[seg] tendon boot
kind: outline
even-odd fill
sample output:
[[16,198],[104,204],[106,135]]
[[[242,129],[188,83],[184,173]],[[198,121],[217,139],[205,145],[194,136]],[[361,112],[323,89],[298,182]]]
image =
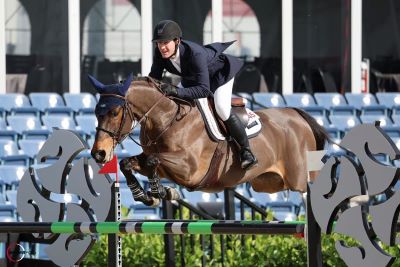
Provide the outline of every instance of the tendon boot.
[[250,148],[248,138],[246,134],[245,129],[242,123],[238,117],[235,113],[231,113],[230,117],[224,122],[232,138],[237,142],[240,147],[239,153],[240,153],[241,168],[247,170],[254,166],[258,163]]

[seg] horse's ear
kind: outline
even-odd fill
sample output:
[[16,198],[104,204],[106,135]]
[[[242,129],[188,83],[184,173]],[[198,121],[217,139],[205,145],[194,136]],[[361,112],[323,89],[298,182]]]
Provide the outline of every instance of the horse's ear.
[[132,84],[133,78],[133,74],[131,73],[124,82],[122,89],[121,87],[122,92],[121,93],[120,91],[121,95],[125,96],[128,89],[129,89],[131,82]]
[[91,83],[100,94],[104,89],[105,85],[100,82],[93,77],[94,76],[88,75],[88,78]]

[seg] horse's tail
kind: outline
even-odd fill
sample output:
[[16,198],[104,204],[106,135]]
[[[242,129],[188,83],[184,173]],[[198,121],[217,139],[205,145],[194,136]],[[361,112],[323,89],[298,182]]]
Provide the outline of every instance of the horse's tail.
[[311,128],[316,141],[317,150],[323,150],[325,145],[325,141],[331,142],[331,139],[328,133],[323,126],[320,125],[314,118],[304,111],[300,109],[296,108],[292,108],[297,111],[301,117],[303,117],[310,126]]

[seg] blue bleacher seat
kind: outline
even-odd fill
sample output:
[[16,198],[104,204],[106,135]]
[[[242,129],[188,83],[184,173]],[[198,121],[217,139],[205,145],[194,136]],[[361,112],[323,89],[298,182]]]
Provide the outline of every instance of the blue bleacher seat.
[[95,115],[91,114],[84,114],[80,115],[76,115],[75,118],[76,121],[78,126],[78,129],[82,130],[85,134],[94,136],[96,132],[97,123],[97,119]]
[[388,126],[383,126],[381,127],[388,136],[392,138],[400,138],[400,126],[397,126],[392,125]]
[[27,155],[33,159],[34,159],[41,148],[45,142],[45,140],[35,139],[22,139],[18,141],[18,143],[22,151]]
[[266,107],[284,107],[286,106],[285,102],[283,98],[280,94],[276,93],[256,92],[252,94],[255,102],[253,105],[253,109],[255,110],[262,109]]
[[360,124],[360,121],[358,117],[353,115],[330,115],[329,118],[331,122],[331,125],[337,128],[342,131],[347,131],[348,129]]
[[34,139],[43,140],[47,140],[51,133],[51,131],[47,129],[43,129],[39,130],[27,130],[22,132],[22,139]]
[[367,106],[361,108],[361,114],[364,115],[382,115],[387,116],[388,114],[388,109],[385,105],[376,104]]
[[397,106],[400,106],[400,93],[392,92],[377,92],[375,95],[378,100],[379,104],[384,105],[385,107],[390,109]]
[[384,115],[367,115],[361,114],[360,117],[361,122],[364,123],[375,123],[375,121],[380,121],[380,126],[390,126],[393,124],[390,118]]
[[15,141],[18,139],[18,135],[16,131],[12,130],[9,130],[7,126],[4,118],[0,118],[0,139],[12,140]]
[[30,162],[30,158],[21,151],[19,149],[16,142],[9,140],[1,140],[0,138],[0,158],[3,164],[12,165],[28,165]]
[[19,185],[19,182],[24,174],[27,168],[26,166],[8,165],[0,165],[0,178],[5,184],[15,188],[15,187]]
[[316,103],[312,95],[311,95],[307,93],[294,93],[292,94],[283,96],[286,102],[287,106],[294,107],[302,108],[305,107],[316,106]]
[[314,119],[318,122],[318,124],[326,128],[330,126],[330,124],[327,117],[322,115],[312,115]]
[[32,106],[38,109],[43,112],[44,112],[49,109],[54,108],[56,109],[59,108],[63,109],[66,108],[63,100],[61,96],[57,93],[47,93],[41,92],[39,93],[30,93],[29,96],[30,101],[31,99]]
[[[134,142],[134,141],[129,138],[126,138],[122,143],[122,145],[127,152],[131,155],[138,155],[142,153],[143,151],[142,147],[141,147]],[[139,140],[136,140],[136,141],[140,143]]]
[[182,188],[181,191],[183,198],[187,201],[193,205],[195,205],[200,202],[216,202],[217,199],[215,194],[204,192],[196,191],[190,192],[188,191],[184,188]]
[[331,107],[330,111],[330,115],[357,115],[357,110],[354,106],[350,105],[342,105],[340,106],[335,106]]
[[25,131],[30,130],[41,130],[42,126],[40,121],[38,117],[31,115],[11,115],[6,118],[11,129],[15,131],[20,134],[21,134]]
[[343,106],[347,105],[347,103],[343,95],[338,93],[315,93],[314,96],[315,99],[317,104],[326,108],[326,109],[330,109],[331,107],[338,106]]
[[374,95],[370,93],[362,93],[358,94],[350,93],[345,93],[345,97],[349,105],[351,105],[360,110],[361,110],[361,108],[365,106],[374,105],[378,104],[378,103]]
[[23,94],[17,93],[8,93],[6,94],[0,94],[0,107],[4,108],[7,112],[11,112],[12,109],[18,108],[31,107],[31,105],[27,96]]
[[343,132],[336,127],[335,127],[331,125],[332,126],[326,127],[325,128],[331,138],[337,139],[342,138],[343,134]]
[[250,196],[252,200],[263,207],[266,207],[269,203],[276,202],[281,202],[285,200],[284,197],[283,192],[272,193],[256,192],[251,186],[249,189]]
[[76,124],[72,117],[71,117],[67,115],[49,114],[47,115],[43,115],[42,118],[43,124],[50,130],[54,127],[56,127],[62,129],[76,130]]
[[305,107],[302,107],[302,109],[312,116],[326,116],[327,112],[328,113],[326,109],[324,107],[320,106],[309,106]]
[[71,108],[75,112],[90,113],[94,112],[94,109],[97,103],[96,99],[95,98],[92,94],[88,93],[82,93],[76,94],[68,93],[64,93],[63,95],[66,105],[67,106]]

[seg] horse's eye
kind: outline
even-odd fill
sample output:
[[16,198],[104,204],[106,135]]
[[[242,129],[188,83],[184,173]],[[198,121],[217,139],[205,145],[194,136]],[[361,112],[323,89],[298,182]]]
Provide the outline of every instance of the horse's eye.
[[114,117],[118,116],[118,112],[117,111],[113,111],[112,114]]

